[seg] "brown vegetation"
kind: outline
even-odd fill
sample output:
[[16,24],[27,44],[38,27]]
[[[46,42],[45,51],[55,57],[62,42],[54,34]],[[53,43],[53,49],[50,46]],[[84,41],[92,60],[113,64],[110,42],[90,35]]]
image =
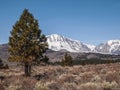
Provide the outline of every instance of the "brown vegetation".
[[113,64],[106,64],[92,65],[88,65],[82,66],[80,65],[71,67],[65,66],[67,67],[57,66],[34,66],[32,70],[32,74],[31,77],[25,77],[23,76],[24,72],[21,70],[24,68],[20,67],[16,67],[8,69],[4,69],[0,70],[0,76],[1,76],[5,77],[0,81],[0,88],[4,88],[5,90],[119,90],[120,86],[120,63],[117,63]]

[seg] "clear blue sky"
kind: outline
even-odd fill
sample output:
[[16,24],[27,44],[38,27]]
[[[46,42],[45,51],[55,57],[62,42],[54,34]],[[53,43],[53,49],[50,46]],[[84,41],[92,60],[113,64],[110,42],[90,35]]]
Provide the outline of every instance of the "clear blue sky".
[[56,33],[62,35],[69,37],[73,39],[79,40],[85,43],[93,44],[97,45],[102,42],[104,42],[111,39],[120,39],[120,0],[0,0],[0,43],[7,43],[10,35],[10,31],[12,30],[12,27],[19,18],[22,13],[22,11],[26,8],[33,14],[35,18],[39,20],[39,21],[40,29],[41,27],[43,33],[47,35]]

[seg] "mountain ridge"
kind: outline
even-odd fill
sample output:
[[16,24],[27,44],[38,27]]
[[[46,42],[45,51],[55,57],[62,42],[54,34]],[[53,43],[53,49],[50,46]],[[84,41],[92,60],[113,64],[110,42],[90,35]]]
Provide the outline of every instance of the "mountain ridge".
[[81,50],[83,51],[87,51],[91,50],[87,47],[85,46],[87,45],[85,45],[81,42],[77,40],[72,40],[74,39],[68,38],[57,34],[54,34],[47,36],[47,40],[49,47],[49,49],[51,49],[55,51],[60,51],[58,50],[64,49],[70,52],[80,52]]
[[109,40],[106,42],[100,44],[96,46],[94,45],[88,44],[81,42],[78,40],[74,40],[70,38],[60,35],[56,34],[52,34],[47,36],[47,40],[49,47],[49,49],[56,51],[62,50],[66,50],[70,52],[77,52],[75,53],[84,52],[90,52],[95,53],[110,54],[120,54],[120,40]]
[[[47,50],[45,54],[48,56],[51,62],[54,62],[62,60],[63,57],[66,52],[70,54],[73,58],[73,59],[77,59],[77,57],[81,59],[80,60],[88,58],[88,59],[93,58],[101,59],[106,60],[110,58],[111,55],[112,60],[117,59],[119,59],[120,51],[120,40],[110,40],[104,43],[100,44],[97,46],[86,44],[77,40],[73,40],[65,37],[64,36],[57,38],[57,36],[54,37],[56,38],[48,38],[52,35],[48,35],[50,36],[47,36],[47,41],[49,45],[49,49]],[[4,62],[5,63],[10,64],[8,65],[13,65],[13,63],[9,62],[8,59],[9,55],[8,50],[9,47],[7,43],[5,44],[1,44],[0,47],[0,57]],[[69,52],[67,49],[69,49],[70,48]],[[61,47],[62,44],[62,49]],[[82,51],[83,50],[85,51]]]
[[[109,54],[113,54],[120,55],[120,41],[119,39],[113,40],[109,40],[106,42],[100,44],[96,46],[94,45],[84,43],[78,40],[74,40],[70,38],[60,35],[56,34],[53,34],[45,36],[47,37],[47,41],[49,46],[49,50],[50,49],[54,51],[66,51],[74,53],[94,53]],[[4,45],[4,44],[1,44],[0,47],[1,49]],[[7,49],[2,49],[2,50],[6,50]],[[5,47],[4,48],[7,46],[5,44]]]

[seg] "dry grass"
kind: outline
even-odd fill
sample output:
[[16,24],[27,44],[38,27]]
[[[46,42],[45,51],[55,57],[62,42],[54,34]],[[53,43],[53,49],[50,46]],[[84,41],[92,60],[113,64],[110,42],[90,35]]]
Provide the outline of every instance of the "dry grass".
[[23,76],[23,68],[21,67],[16,67],[5,70],[0,70],[0,76],[4,77],[4,79],[0,81],[0,88],[4,88],[6,90],[111,90],[115,88],[119,89],[120,87],[120,63],[115,63],[117,64],[109,64],[93,65],[89,65],[81,66],[81,65],[70,67],[52,66],[34,66],[32,70],[32,74],[31,77],[28,78]]

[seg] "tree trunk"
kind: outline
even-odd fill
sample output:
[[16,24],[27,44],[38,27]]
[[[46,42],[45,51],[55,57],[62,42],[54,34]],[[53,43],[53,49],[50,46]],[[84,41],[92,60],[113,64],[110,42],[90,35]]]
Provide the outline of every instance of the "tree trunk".
[[30,66],[29,64],[28,69],[29,76],[31,76],[31,64]]
[[31,65],[27,63],[26,65],[25,63],[24,69],[25,67],[25,72],[24,70],[25,76],[29,77],[31,74]]

